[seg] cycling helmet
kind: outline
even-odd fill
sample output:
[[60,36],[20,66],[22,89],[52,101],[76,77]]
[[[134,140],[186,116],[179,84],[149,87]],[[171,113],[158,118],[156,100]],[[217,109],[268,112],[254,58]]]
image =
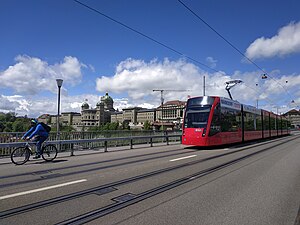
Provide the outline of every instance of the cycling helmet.
[[35,119],[33,119],[32,118],[31,123],[36,124],[39,122]]

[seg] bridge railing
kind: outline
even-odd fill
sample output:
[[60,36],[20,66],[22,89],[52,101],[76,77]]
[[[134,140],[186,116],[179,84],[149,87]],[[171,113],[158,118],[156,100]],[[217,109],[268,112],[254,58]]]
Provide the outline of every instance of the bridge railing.
[[[56,133],[51,133],[46,143],[56,144],[60,152],[70,151],[70,154],[73,155],[74,151],[78,151],[88,149],[99,149],[103,148],[107,152],[109,147],[128,146],[133,149],[133,145],[142,144],[148,144],[152,147],[154,143],[164,143],[168,144],[171,142],[181,142],[181,132],[155,132],[151,131],[149,132],[65,132],[61,134],[61,140],[56,140]],[[22,137],[23,133],[6,133],[10,135],[6,142],[0,144],[0,156],[5,156],[10,155],[11,151],[16,147],[25,145],[24,141],[20,142],[20,138]],[[3,137],[1,141],[1,137],[4,133],[0,133],[0,141],[4,142],[3,141]]]

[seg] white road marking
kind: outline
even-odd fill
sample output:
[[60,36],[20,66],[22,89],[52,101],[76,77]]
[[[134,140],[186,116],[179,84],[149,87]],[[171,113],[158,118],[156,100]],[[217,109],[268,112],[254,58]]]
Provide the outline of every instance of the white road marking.
[[189,158],[195,157],[198,155],[191,155],[189,156],[188,156],[180,158],[170,160],[170,162],[176,161]]
[[78,180],[65,183],[55,185],[47,187],[31,190],[17,193],[3,196],[0,196],[0,200],[6,199],[19,196],[33,193],[47,190],[61,187],[74,184],[84,182],[88,180],[86,179],[81,179],[83,180]]

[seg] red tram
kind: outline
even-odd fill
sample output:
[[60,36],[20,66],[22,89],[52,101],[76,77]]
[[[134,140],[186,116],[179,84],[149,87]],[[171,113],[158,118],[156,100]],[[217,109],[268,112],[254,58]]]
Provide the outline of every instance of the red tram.
[[285,117],[260,109],[248,105],[244,105],[236,101],[222,97],[210,96],[202,96],[188,99],[185,112],[183,125],[182,144],[186,145],[201,146],[212,146],[228,144],[272,137],[280,136],[289,134],[288,123],[287,119]]

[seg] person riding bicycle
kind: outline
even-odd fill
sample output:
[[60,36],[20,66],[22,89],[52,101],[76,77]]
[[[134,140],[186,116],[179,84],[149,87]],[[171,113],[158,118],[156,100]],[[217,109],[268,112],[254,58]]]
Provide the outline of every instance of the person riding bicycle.
[[40,158],[41,154],[42,154],[41,149],[42,143],[48,138],[49,134],[45,129],[36,119],[32,119],[31,122],[31,128],[23,135],[22,139],[25,140],[26,137],[26,140],[32,139],[34,136],[34,141],[37,141],[36,146],[37,147],[36,156],[35,155],[34,159]]

